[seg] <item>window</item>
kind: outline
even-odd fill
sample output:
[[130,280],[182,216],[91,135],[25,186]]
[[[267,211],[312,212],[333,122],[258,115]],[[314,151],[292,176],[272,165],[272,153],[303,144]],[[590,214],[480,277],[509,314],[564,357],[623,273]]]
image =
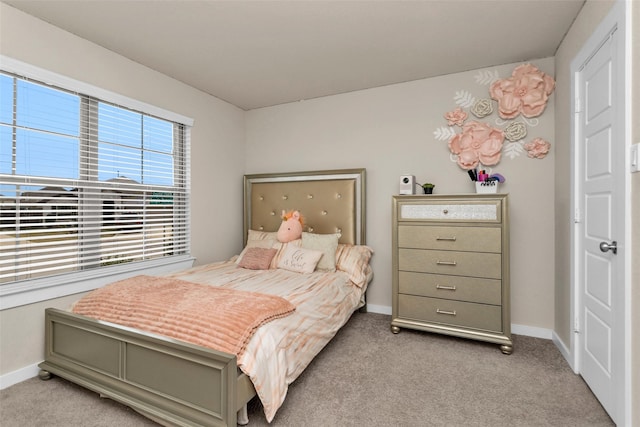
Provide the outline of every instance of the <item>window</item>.
[[0,288],[24,281],[70,273],[113,269],[124,264],[136,264],[189,255],[188,211],[188,125],[61,87],[51,85],[2,70],[0,74],[0,257]]

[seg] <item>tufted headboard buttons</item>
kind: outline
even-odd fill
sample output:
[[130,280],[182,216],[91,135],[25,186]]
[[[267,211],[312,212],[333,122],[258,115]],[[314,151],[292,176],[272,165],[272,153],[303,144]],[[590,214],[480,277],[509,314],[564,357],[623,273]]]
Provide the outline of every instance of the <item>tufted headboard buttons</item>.
[[244,201],[245,207],[244,235],[246,240],[247,229],[266,231],[277,231],[281,222],[280,211],[299,210],[303,217],[306,231],[321,234],[341,233],[340,243],[365,244],[365,218],[364,211],[365,169],[344,170],[275,174],[245,175]]

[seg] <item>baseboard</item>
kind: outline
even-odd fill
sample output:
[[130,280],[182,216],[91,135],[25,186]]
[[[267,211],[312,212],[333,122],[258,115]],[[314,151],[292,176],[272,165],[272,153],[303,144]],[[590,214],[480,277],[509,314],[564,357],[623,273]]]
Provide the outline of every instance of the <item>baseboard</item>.
[[560,352],[567,362],[574,373],[578,374],[574,365],[574,362],[571,351],[554,331],[553,333],[552,340]]
[[40,369],[39,368],[37,363],[32,365],[28,366],[6,374],[0,376],[0,391],[13,385],[24,381],[34,377],[38,375]]
[[392,314],[392,310],[390,306],[385,306],[375,305],[367,303],[367,312],[375,313],[380,314],[390,315]]
[[545,339],[552,339],[553,331],[549,329],[530,326],[513,324],[511,326],[511,331],[513,334]]

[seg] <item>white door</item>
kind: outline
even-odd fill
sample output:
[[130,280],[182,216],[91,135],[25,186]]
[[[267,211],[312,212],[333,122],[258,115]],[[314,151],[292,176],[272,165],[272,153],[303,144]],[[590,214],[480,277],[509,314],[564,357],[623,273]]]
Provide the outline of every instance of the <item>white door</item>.
[[576,275],[579,301],[577,322],[579,335],[576,340],[579,362],[579,372],[615,423],[621,422],[624,398],[624,356],[625,352],[624,331],[624,258],[621,254],[625,247],[625,193],[625,144],[624,131],[620,131],[618,118],[624,113],[624,104],[619,92],[619,69],[623,65],[618,56],[619,31],[613,30],[591,54],[576,76],[577,109],[576,122],[576,201],[580,214],[577,236]]

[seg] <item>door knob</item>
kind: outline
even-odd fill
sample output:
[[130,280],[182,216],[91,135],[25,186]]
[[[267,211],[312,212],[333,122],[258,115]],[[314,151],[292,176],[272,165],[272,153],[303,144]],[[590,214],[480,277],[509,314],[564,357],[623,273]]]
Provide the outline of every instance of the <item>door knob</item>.
[[600,243],[599,247],[602,252],[606,252],[610,250],[614,253],[612,254],[617,254],[617,241],[612,241],[611,243],[603,242]]

